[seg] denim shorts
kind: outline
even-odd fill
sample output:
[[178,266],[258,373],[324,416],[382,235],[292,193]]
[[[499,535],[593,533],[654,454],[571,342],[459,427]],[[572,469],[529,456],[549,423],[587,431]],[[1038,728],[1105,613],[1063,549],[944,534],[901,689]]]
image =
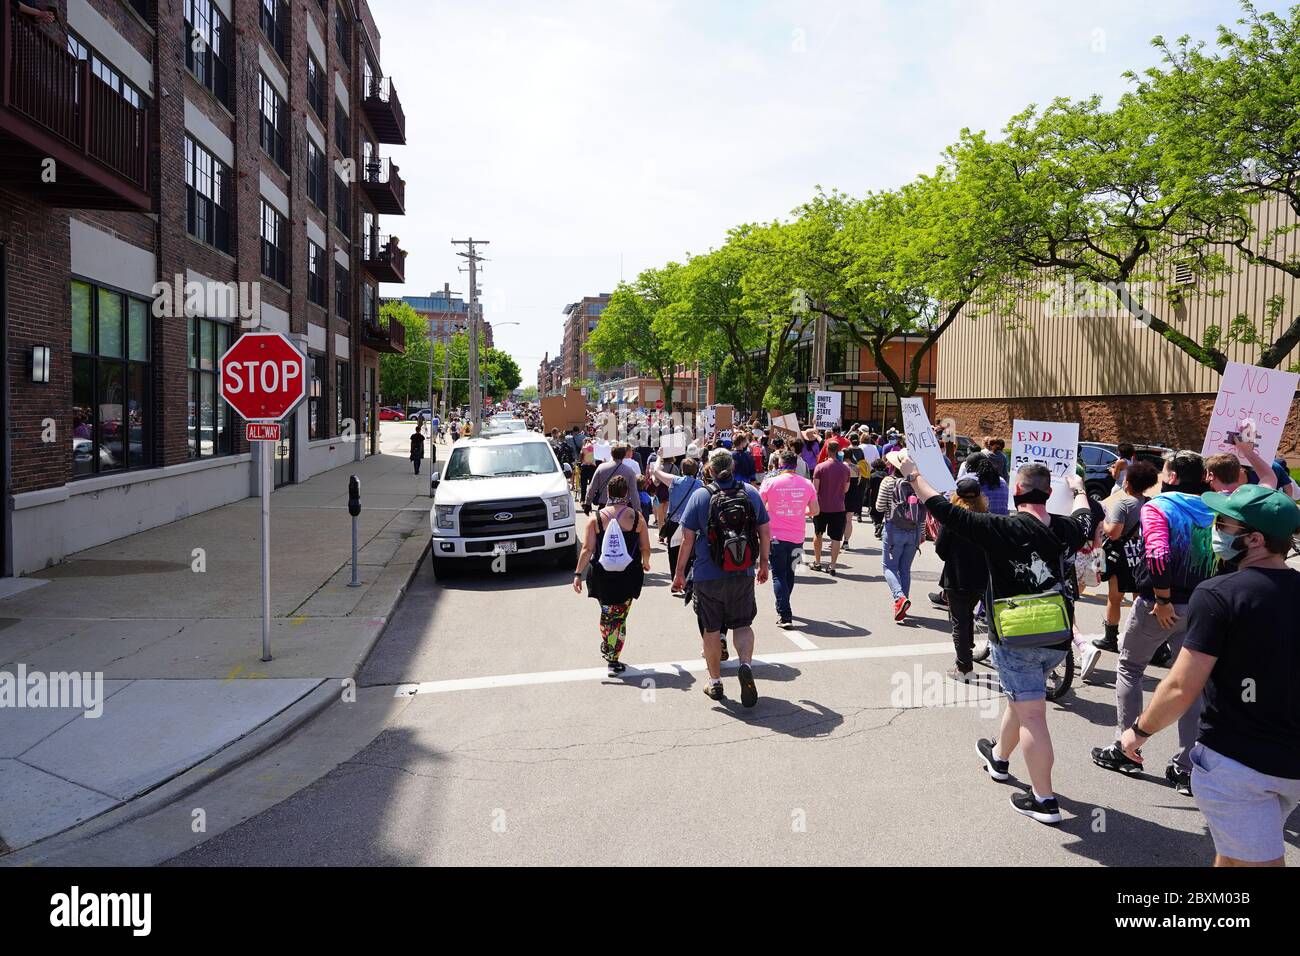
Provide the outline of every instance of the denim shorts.
[[1300,780],[1273,776],[1255,770],[1198,742],[1190,751],[1189,758],[1193,766],[1191,779],[1194,798],[1209,826],[1217,854],[1246,862],[1267,862],[1284,857],[1284,829],[1286,821],[1300,801]]
[[1026,702],[1046,699],[1046,677],[1054,669],[1062,664],[1068,651],[1042,647],[1013,648],[994,642],[991,646],[992,662],[997,671],[1000,684],[1008,699],[1015,702]]

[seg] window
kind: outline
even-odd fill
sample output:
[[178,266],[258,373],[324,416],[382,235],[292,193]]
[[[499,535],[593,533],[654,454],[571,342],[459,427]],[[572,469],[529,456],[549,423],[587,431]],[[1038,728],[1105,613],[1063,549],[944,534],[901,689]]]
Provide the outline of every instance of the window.
[[286,168],[285,153],[285,140],[289,113],[287,105],[268,79],[264,74],[259,74],[260,86],[259,108],[260,112],[260,143],[262,148],[282,169]]
[[288,18],[288,7],[280,0],[261,0],[260,8],[260,16],[261,28],[268,41],[277,54],[282,60],[286,60],[286,30]]
[[212,0],[184,0],[186,65],[198,81],[207,88],[228,108],[233,107],[230,84],[234,46],[231,22]]
[[326,158],[323,152],[314,141],[308,138],[307,145],[307,174],[306,181],[308,198],[323,212],[326,210],[327,202]]
[[150,466],[152,458],[151,421],[150,311],[147,301],[114,290],[75,280],[71,283],[73,400],[72,471],[74,477]]
[[350,215],[351,207],[349,187],[336,172],[335,177],[335,224],[345,236],[351,237],[350,227],[351,221]]
[[288,285],[287,256],[289,233],[287,220],[263,198],[261,205],[261,272],[283,285]]
[[306,89],[308,103],[319,118],[325,122],[326,103],[324,69],[309,52],[307,59],[307,80]]
[[185,139],[187,202],[187,231],[192,236],[227,253],[231,252],[230,223],[230,204],[232,196],[231,170],[189,135]]
[[307,243],[308,253],[308,300],[322,307],[327,307],[326,288],[326,266],[324,249],[309,239]]
[[350,316],[349,302],[350,298],[350,292],[349,269],[335,262],[335,313],[341,319],[348,320]]
[[351,409],[349,381],[349,365],[345,362],[336,362],[336,413],[337,433],[341,433],[345,427],[345,423],[351,416]]
[[231,327],[224,323],[200,317],[189,317],[187,321],[188,333],[188,456],[191,460],[233,453],[234,413],[221,398],[217,390],[217,364],[220,357],[228,348],[233,338]]
[[310,386],[308,404],[309,428],[309,439],[326,438],[324,413],[327,408],[327,357],[323,354],[309,352],[310,374]]
[[377,325],[379,322],[377,288],[369,283],[363,283],[363,319]]
[[335,33],[336,43],[342,58],[343,62],[350,65],[351,61],[350,54],[350,26],[346,14],[342,8],[335,5]]
[[139,108],[144,104],[145,98],[139,89],[133,85],[111,66],[91,47],[70,30],[67,34],[67,47],[69,52],[79,60],[89,60],[91,72],[104,82],[133,106]]
[[350,140],[349,117],[341,102],[336,97],[335,104],[335,138],[336,146],[345,157],[350,155],[349,148]]

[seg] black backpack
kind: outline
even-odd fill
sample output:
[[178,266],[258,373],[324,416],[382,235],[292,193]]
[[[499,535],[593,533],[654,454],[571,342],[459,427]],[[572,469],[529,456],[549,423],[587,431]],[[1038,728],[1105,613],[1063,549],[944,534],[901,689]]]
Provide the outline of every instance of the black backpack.
[[708,542],[712,559],[725,572],[737,572],[747,570],[755,564],[759,548],[759,538],[757,530],[757,513],[742,482],[737,481],[731,488],[723,489],[715,482],[709,484],[710,500],[707,527]]

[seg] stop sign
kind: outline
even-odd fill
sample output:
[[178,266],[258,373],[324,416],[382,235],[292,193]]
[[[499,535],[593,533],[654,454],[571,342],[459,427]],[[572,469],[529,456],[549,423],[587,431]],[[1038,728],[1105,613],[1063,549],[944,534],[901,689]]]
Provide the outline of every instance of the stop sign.
[[279,420],[289,413],[306,395],[307,390],[305,358],[301,352],[280,333],[246,333],[237,339],[219,360],[220,395],[246,420]]

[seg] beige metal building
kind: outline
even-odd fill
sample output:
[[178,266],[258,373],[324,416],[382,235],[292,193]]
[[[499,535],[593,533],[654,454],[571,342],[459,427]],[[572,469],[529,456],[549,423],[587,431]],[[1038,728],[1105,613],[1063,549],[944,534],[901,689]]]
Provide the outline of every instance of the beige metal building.
[[[960,434],[1008,435],[1013,418],[1079,422],[1081,440],[1145,442],[1200,449],[1220,377],[1138,321],[1111,296],[1071,282],[1045,279],[1040,289],[1050,295],[1044,299],[1032,294],[1017,296],[993,314],[961,318],[942,336],[937,375],[938,417],[952,417]],[[1227,330],[1235,316],[1244,313],[1259,324],[1273,295],[1286,298],[1277,329],[1284,329],[1300,310],[1300,283],[1277,269],[1246,265],[1237,257],[1229,274],[1197,284],[1176,261],[1161,270],[1164,280],[1151,292],[1152,312],[1195,341],[1203,342],[1206,328],[1216,324]],[[1257,207],[1256,220],[1262,231],[1296,222],[1288,205],[1278,202]],[[1279,453],[1300,464],[1300,407],[1294,403]],[[1230,360],[1253,364],[1261,353],[1258,346],[1224,341],[1217,344]],[[1280,260],[1300,256],[1300,233],[1292,233],[1275,242],[1269,253]],[[1183,303],[1171,307],[1162,296],[1172,284],[1184,289]],[[1299,347],[1279,365],[1283,370],[1300,361]]]

